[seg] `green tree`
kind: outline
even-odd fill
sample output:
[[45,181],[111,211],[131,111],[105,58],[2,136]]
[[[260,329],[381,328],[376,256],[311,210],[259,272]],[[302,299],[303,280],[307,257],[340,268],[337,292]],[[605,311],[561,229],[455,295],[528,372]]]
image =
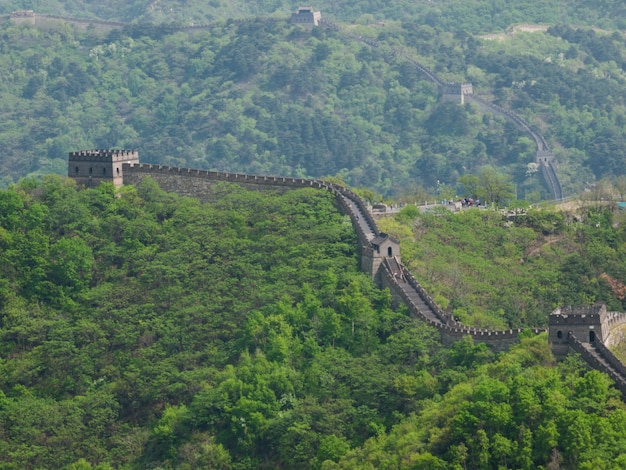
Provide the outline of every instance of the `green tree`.
[[514,194],[513,186],[508,177],[501,173],[491,166],[485,166],[480,169],[478,177],[479,181],[478,196],[489,203],[492,202],[498,205],[506,203],[509,199],[513,198]]

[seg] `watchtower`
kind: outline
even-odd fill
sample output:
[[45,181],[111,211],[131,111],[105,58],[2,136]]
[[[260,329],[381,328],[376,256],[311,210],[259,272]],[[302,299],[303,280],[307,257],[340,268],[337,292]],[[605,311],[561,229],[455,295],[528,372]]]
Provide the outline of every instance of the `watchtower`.
[[385,259],[392,259],[400,264],[400,246],[398,240],[382,232],[370,241],[368,246],[363,247],[362,258],[362,269],[366,272],[371,273],[373,280],[379,284],[381,281],[379,271],[381,265]]
[[308,6],[300,6],[298,11],[292,14],[290,19],[290,23],[300,25],[308,28],[312,28],[314,26],[318,26],[321,19],[321,13],[318,11],[314,11],[312,7]]
[[569,343],[568,338],[570,333],[574,335],[581,343],[588,343],[603,342],[609,334],[608,314],[605,303],[597,303],[592,306],[558,307],[549,315],[549,342],[551,343],[553,352],[556,357],[564,357],[569,352]]
[[554,160],[554,154],[549,150],[538,150],[536,154],[536,163],[547,166],[549,164]]
[[461,104],[464,104],[465,100],[465,95],[473,94],[473,87],[471,83],[446,83],[442,88],[441,93],[443,101],[449,101]]
[[96,149],[93,150],[85,150],[69,153],[68,168],[68,176],[76,180],[77,184],[88,187],[94,187],[103,182],[113,182],[116,188],[122,187],[123,179],[122,166],[124,163],[135,164],[139,163],[138,151],[109,149],[104,150]]

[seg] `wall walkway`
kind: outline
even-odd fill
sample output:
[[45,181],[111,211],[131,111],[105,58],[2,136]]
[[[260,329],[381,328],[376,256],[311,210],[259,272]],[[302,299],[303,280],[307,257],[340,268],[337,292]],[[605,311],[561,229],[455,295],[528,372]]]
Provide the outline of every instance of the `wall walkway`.
[[568,342],[572,350],[580,354],[583,360],[591,367],[607,374],[614,380],[617,386],[624,396],[626,396],[626,367],[615,356],[601,341],[596,341],[594,344],[580,341],[572,333],[568,337]]
[[[341,212],[350,217],[358,238],[361,257],[372,252],[370,242],[381,234],[375,220],[360,197],[347,188],[320,180],[276,177],[205,171],[146,164],[123,164],[124,184],[138,184],[144,176],[152,177],[165,190],[207,201],[214,182],[226,181],[257,189],[288,189],[308,187],[328,191],[334,194]],[[410,315],[437,329],[440,333],[444,344],[448,345],[465,336],[471,336],[474,341],[488,344],[496,351],[505,350],[517,342],[522,329],[494,330],[473,328],[456,321],[451,314],[442,310],[407,268],[403,266],[398,257],[385,257],[378,270],[381,287],[390,289],[395,303],[407,305]],[[626,395],[626,368],[599,339],[593,343],[583,342],[570,333],[568,337],[569,347],[578,353],[591,367],[606,373],[615,381],[619,389]],[[609,312],[607,323],[612,330],[626,323],[626,315],[615,312]],[[534,327],[531,332],[538,334],[548,330]],[[373,276],[377,273],[368,272]]]
[[[348,188],[320,180],[251,175],[208,171],[146,164],[124,164],[122,171],[125,184],[138,184],[146,175],[152,178],[166,191],[203,200],[209,200],[214,183],[221,181],[236,183],[246,187],[271,189],[276,188],[290,189],[310,187],[331,192],[335,195],[339,207],[342,213],[350,217],[358,237],[361,257],[373,255],[370,243],[381,233],[374,218],[361,198]],[[452,315],[442,310],[413,276],[401,263],[398,257],[394,256],[385,259],[378,269],[380,273],[368,272],[372,277],[379,277],[381,287],[389,288],[396,303],[402,303],[407,306],[412,316],[426,322],[440,331],[444,344],[450,344],[464,336],[470,335],[475,341],[490,344],[497,352],[506,349],[517,342],[522,329],[514,329],[499,331],[472,328],[454,320]],[[532,330],[537,334],[547,330],[537,328]]]
[[[466,99],[476,104],[481,108],[506,119],[514,124],[534,140],[537,146],[536,161],[542,168],[542,175],[555,200],[561,200],[563,196],[562,187],[559,181],[554,164],[554,156],[550,150],[545,138],[539,131],[535,130],[520,116],[513,111],[487,101],[474,94],[472,84],[467,84],[472,91],[464,93],[463,88],[454,83],[448,83],[441,80],[437,74],[424,65],[415,60],[397,48],[391,48],[388,55],[392,58],[399,57],[413,65],[418,72],[437,85],[441,93],[445,93],[450,89],[459,89],[463,95],[461,99],[461,103]],[[372,47],[379,47],[380,43],[373,39],[350,33],[327,18],[323,18],[321,23],[332,29],[342,31],[344,35],[350,39],[362,42]]]

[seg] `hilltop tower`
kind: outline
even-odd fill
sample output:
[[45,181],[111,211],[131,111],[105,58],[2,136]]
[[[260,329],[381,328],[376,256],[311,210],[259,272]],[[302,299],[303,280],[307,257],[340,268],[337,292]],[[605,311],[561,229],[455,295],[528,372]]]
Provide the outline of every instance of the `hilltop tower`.
[[68,170],[68,176],[76,181],[80,185],[88,187],[94,187],[103,182],[113,182],[116,188],[122,187],[123,181],[122,165],[125,163],[132,164],[139,164],[138,151],[109,149],[103,150],[95,149],[93,150],[85,150],[69,153]]
[[441,94],[442,100],[445,102],[454,102],[460,104],[465,104],[465,96],[473,94],[473,87],[471,83],[447,83],[442,87]]
[[300,6],[296,13],[292,13],[290,20],[290,23],[299,25],[303,26],[307,28],[313,28],[314,26],[318,26],[321,19],[321,13],[318,11],[314,11],[312,7],[308,6]]
[[549,340],[555,357],[562,357],[566,355],[569,349],[568,337],[571,332],[580,342],[593,344],[597,341],[603,342],[609,334],[608,316],[606,305],[602,303],[598,303],[592,306],[559,307],[554,310],[549,317]]
[[380,286],[382,282],[380,275],[380,267],[386,259],[393,260],[394,264],[400,264],[400,248],[399,241],[385,233],[381,233],[370,241],[367,247],[363,246],[362,261],[361,259],[362,270],[371,274],[374,281]]

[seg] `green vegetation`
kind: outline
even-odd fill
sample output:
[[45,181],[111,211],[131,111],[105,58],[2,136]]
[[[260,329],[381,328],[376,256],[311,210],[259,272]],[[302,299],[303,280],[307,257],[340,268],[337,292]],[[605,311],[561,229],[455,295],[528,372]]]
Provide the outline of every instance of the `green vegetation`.
[[[357,269],[356,239],[350,222],[338,213],[332,195],[312,188],[283,193],[253,192],[225,183],[216,186],[217,198],[211,205],[163,193],[150,178],[115,195],[111,184],[78,192],[72,183],[50,175],[39,182],[30,178],[0,193],[0,465],[4,468],[305,468],[318,469],[351,468],[533,468],[561,463],[569,468],[597,468],[599,462],[619,468],[625,444],[626,407],[606,376],[583,368],[574,358],[555,367],[545,336],[523,339],[520,345],[497,357],[485,346],[463,340],[443,349],[436,331],[391,308],[389,292],[379,290]],[[598,251],[608,239],[621,246],[606,213],[579,230]],[[550,213],[541,213],[508,230],[523,238],[545,229],[564,231]],[[486,212],[470,211],[455,223],[465,222],[467,233],[496,219]],[[454,219],[441,216],[420,216],[422,228],[437,233]],[[405,208],[399,220],[412,220],[415,212]],[[590,228],[603,221],[601,238]]]
[[[418,73],[405,57],[424,63],[447,81],[471,81],[477,94],[515,111],[544,133],[557,157],[559,175],[567,194],[589,187],[596,200],[580,216],[535,209],[509,220],[492,211],[420,213],[410,205],[380,226],[402,240],[403,260],[440,305],[468,324],[487,327],[542,326],[554,306],[607,301],[610,310],[624,310],[626,238],[621,216],[601,201],[626,195],[624,139],[626,50],[620,28],[626,28],[623,1],[546,1],[322,2],[314,7],[345,26],[339,31],[324,27],[309,32],[282,21],[296,6],[286,2],[130,2],[6,1],[0,4],[0,14],[27,8],[43,13],[134,22],[125,28],[78,28],[55,20],[36,26],[0,23],[0,145],[0,248],[0,467],[9,469],[270,468],[334,469],[349,468],[562,468],[593,469],[626,467],[626,406],[606,375],[586,369],[574,356],[556,365],[544,335],[523,339],[510,352],[498,354],[464,339],[444,349],[436,331],[392,307],[389,292],[378,290],[358,268],[356,238],[349,220],[339,214],[331,195],[317,190],[254,193],[226,183],[216,186],[216,201],[210,205],[164,193],[152,180],[116,191],[111,184],[80,191],[65,179],[68,151],[92,148],[137,148],[143,162],[251,173],[322,177],[356,186],[370,200],[401,195],[408,202],[435,193],[445,199],[466,195],[523,208],[547,195],[534,163],[534,142],[509,123],[474,106],[439,102],[436,87]],[[494,41],[480,36],[524,22],[552,24],[544,33],[513,30]],[[204,29],[184,30],[180,26],[210,22]]]
[[626,311],[623,280],[626,276],[626,232],[623,215],[604,205],[583,210],[578,216],[549,209],[527,209],[520,215],[505,216],[499,211],[474,209],[453,213],[446,209],[425,213],[416,213],[412,206],[407,206],[394,220],[384,219],[379,222],[381,229],[402,239],[402,261],[441,306],[449,310],[464,323],[492,329],[516,327],[547,326],[547,315],[559,305],[590,305],[597,301],[606,302],[609,310]]
[[[281,21],[217,22],[200,30],[180,30],[174,25],[138,24],[120,29],[77,28],[59,21],[35,27],[7,22],[0,26],[0,98],[1,185],[5,187],[27,175],[64,174],[67,152],[87,148],[138,148],[143,161],[178,166],[239,172],[317,177],[335,176],[356,187],[367,187],[387,197],[412,192],[419,186],[434,194],[438,180],[454,190],[460,177],[479,175],[483,168],[493,168],[513,183],[519,198],[534,200],[550,197],[536,168],[534,142],[512,124],[473,105],[460,106],[439,101],[437,89],[406,60],[407,56],[432,68],[444,81],[471,81],[477,94],[514,110],[543,132],[557,155],[558,169],[566,194],[573,194],[603,177],[623,175],[626,161],[622,130],[626,112],[623,93],[626,51],[621,33],[558,25],[545,32],[525,33],[521,30],[501,40],[484,40],[468,31],[483,31],[482,27],[447,28],[427,15],[419,21],[351,24],[338,32],[324,26],[309,32]],[[445,17],[457,2],[438,3],[437,18],[471,18],[467,15]],[[565,11],[587,11],[580,2],[562,2]],[[358,40],[357,35],[377,41],[377,48]],[[482,8],[464,1],[462,7],[480,12]],[[492,3],[492,7],[515,12],[509,5]],[[612,2],[606,2],[604,15],[614,12]]]
[[[312,5],[324,15],[341,21],[363,24],[384,20],[418,21],[449,31],[461,30],[474,32],[504,30],[514,23],[565,23],[591,25],[613,29],[626,27],[624,4],[618,0],[562,0],[558,2],[548,2],[544,0],[529,0],[522,3],[512,0],[496,0],[488,2],[477,0],[454,1],[448,0],[414,2],[407,0],[376,1],[360,2],[318,0]],[[93,2],[86,0],[76,0],[69,2],[58,0],[5,0],[0,7],[0,14],[22,9],[33,9],[40,13],[56,14],[81,18],[96,18],[113,21],[193,24],[204,24],[218,20],[226,20],[235,18],[270,17],[285,18],[301,4],[285,0],[258,0],[252,3],[241,0],[213,0],[209,1],[189,0],[182,2],[175,0],[161,0],[154,2],[131,0],[123,2],[108,0]]]
[[[380,292],[357,270],[355,236],[350,223],[337,212],[332,195],[313,189],[278,194],[250,192],[225,184],[217,188],[221,199],[212,205],[164,194],[151,180],[125,189],[115,198],[111,184],[78,193],[71,183],[47,176],[40,185],[30,179],[0,194],[0,288],[0,391],[0,454],[3,468],[61,468],[81,460],[136,468],[161,464],[196,468],[200,465],[229,467],[231,458],[248,469],[265,459],[286,458],[290,444],[277,441],[283,427],[300,426],[329,402],[328,419],[351,418],[343,431],[320,416],[311,422],[314,449],[320,427],[333,430],[342,441],[358,443],[372,435],[371,423],[391,421],[396,399],[378,400],[398,369],[368,351],[382,340],[413,325],[409,319],[390,310],[388,293]],[[352,364],[379,372],[361,375],[364,385],[356,381]],[[423,349],[429,352],[435,340],[425,336]]]
[[[521,344],[494,362],[476,367],[467,381],[455,385],[444,395],[433,400],[425,400],[418,409],[401,424],[394,426],[390,432],[369,440],[362,446],[349,452],[337,465],[329,464],[322,468],[329,469],[388,468],[460,469],[467,468],[485,469],[620,468],[624,465],[622,426],[626,423],[625,407],[605,376],[595,371],[583,373],[575,360],[549,368],[550,358],[544,338],[523,339]],[[472,347],[466,342],[456,344],[456,354],[470,353],[464,347]],[[597,413],[602,408],[606,414]]]

